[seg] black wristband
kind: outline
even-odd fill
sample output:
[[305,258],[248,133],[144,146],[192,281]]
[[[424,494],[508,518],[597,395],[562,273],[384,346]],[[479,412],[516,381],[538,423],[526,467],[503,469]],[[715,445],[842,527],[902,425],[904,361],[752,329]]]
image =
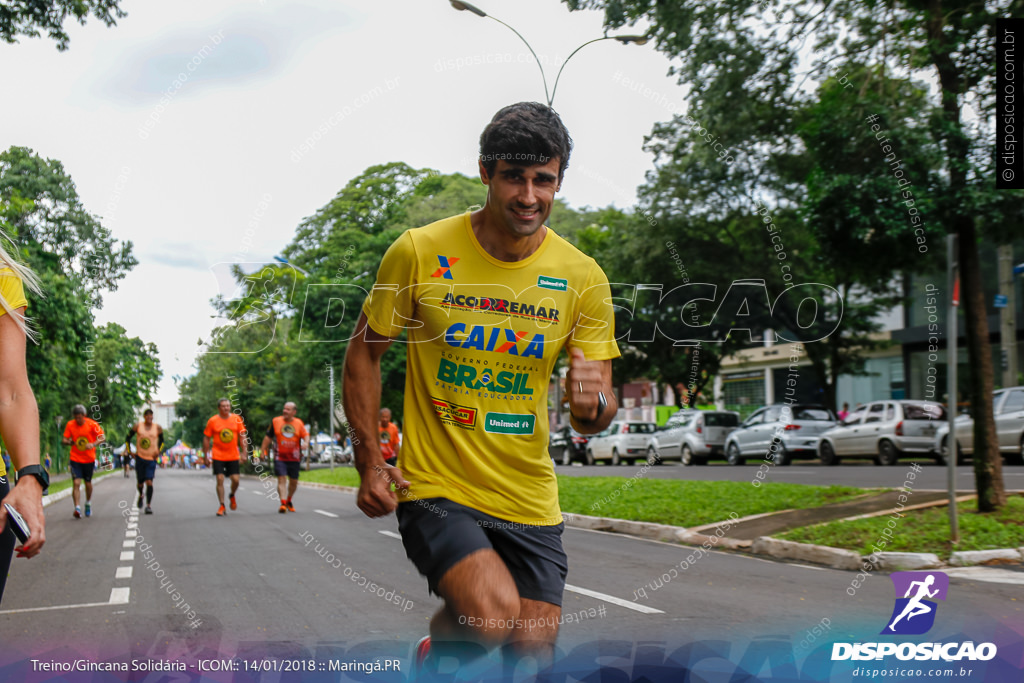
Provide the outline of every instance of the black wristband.
[[17,471],[16,476],[16,481],[21,479],[24,476],[33,476],[39,481],[42,488],[42,494],[45,495],[48,493],[49,483],[49,476],[45,469],[39,465],[29,465]]

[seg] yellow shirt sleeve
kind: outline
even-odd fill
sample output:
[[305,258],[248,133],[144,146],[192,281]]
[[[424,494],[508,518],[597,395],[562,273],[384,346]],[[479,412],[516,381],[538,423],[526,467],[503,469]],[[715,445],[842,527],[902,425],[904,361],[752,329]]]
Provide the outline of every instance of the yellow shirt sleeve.
[[417,263],[417,256],[411,233],[407,231],[394,241],[385,254],[380,265],[375,284],[363,306],[369,326],[377,333],[390,338],[397,338],[409,325],[414,318],[415,309],[414,297],[415,274]]
[[605,360],[617,358],[621,355],[615,339],[614,308],[611,304],[611,296],[610,285],[604,272],[594,261],[588,275],[586,288],[581,294],[579,304],[579,314],[572,334],[567,344],[569,348],[580,348],[588,360]]
[[[24,293],[24,288],[21,279],[12,271],[8,268],[0,269],[0,294],[12,310],[16,310],[27,305],[27,300]],[[0,315],[6,314],[6,310],[0,305]]]

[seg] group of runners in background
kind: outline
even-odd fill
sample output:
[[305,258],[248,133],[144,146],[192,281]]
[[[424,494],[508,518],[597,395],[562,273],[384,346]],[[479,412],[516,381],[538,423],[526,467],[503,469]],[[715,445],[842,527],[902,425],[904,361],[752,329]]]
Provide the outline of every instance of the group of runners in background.
[[[248,435],[243,418],[232,410],[230,399],[223,398],[218,401],[218,413],[208,419],[203,434],[203,453],[205,465],[211,467],[216,480],[216,492],[219,506],[216,515],[225,516],[228,509],[237,510],[238,504],[236,494],[239,485],[242,448],[248,445]],[[275,417],[266,432],[261,445],[261,453],[275,452],[274,472],[278,480],[279,513],[296,512],[293,501],[297,488],[303,452],[309,447],[309,433],[303,421],[296,417],[296,403],[288,402],[283,405],[282,415]],[[70,466],[75,519],[92,515],[93,476],[97,459],[97,447],[106,440],[101,424],[87,416],[84,405],[75,405],[72,412],[74,418],[64,427],[63,444],[70,447]],[[153,421],[153,410],[145,409],[142,420],[132,425],[126,435],[124,453],[126,472],[130,456],[134,456],[138,492],[137,507],[152,515],[153,484],[159,457],[163,454],[165,447],[163,427]],[[380,435],[382,451],[386,453],[391,464],[397,460],[399,437],[397,426],[391,422],[391,411],[385,408],[380,411]],[[225,477],[230,481],[231,487],[225,502]],[[84,482],[85,493],[84,511],[81,503],[81,486]]]

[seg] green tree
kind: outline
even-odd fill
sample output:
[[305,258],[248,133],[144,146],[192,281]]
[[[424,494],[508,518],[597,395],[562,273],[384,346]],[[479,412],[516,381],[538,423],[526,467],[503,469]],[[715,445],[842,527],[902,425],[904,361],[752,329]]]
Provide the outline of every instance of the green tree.
[[17,36],[38,37],[43,29],[49,37],[57,42],[57,49],[63,51],[68,48],[69,37],[64,28],[65,21],[71,16],[84,26],[90,14],[102,21],[108,26],[116,25],[116,20],[125,17],[126,13],[119,8],[120,0],[16,0],[12,2],[0,4],[0,38],[9,43],[17,43]]
[[151,343],[145,343],[135,337],[128,337],[125,329],[116,323],[109,323],[95,330],[96,339],[86,346],[86,376],[90,397],[89,402],[101,405],[103,426],[108,433],[109,446],[116,446],[130,424],[135,421],[136,410],[142,405],[152,400],[152,395],[162,375],[156,346]]
[[[929,119],[929,131],[943,153],[933,211],[925,220],[947,227],[958,239],[968,353],[972,369],[969,396],[975,412],[975,470],[979,510],[990,512],[1006,503],[992,411],[993,374],[978,254],[979,228],[1001,242],[1013,223],[1005,219],[1020,201],[1020,192],[995,192],[991,147],[995,81],[990,67],[996,60],[992,30],[997,17],[1024,17],[1024,5],[1017,0],[983,3],[942,0],[926,3],[902,0],[882,6],[867,0],[804,3],[788,0],[771,5],[732,0],[693,4],[662,3],[651,0],[565,0],[570,9],[604,8],[609,29],[642,20],[649,21],[659,49],[678,61],[672,65],[681,82],[694,85],[693,103],[702,123],[725,140],[743,140],[751,161],[733,170],[753,177],[778,172],[791,138],[786,133],[785,103],[798,98],[803,82],[801,49],[810,42],[817,51],[810,75],[822,76],[836,63],[863,63],[879,76],[920,72],[935,77],[939,86],[928,96],[942,115]],[[981,115],[981,125],[966,126],[961,113],[970,100]],[[852,136],[861,130],[862,121],[849,121]],[[896,193],[889,191],[875,201],[894,201]],[[739,126],[749,132],[733,136]],[[871,83],[858,83],[857,88],[871,87]],[[757,145],[750,147],[755,132]]]
[[44,297],[30,296],[28,312],[38,341],[28,345],[26,356],[29,378],[39,405],[42,450],[51,452],[57,463],[65,463],[59,440],[63,424],[57,424],[57,416],[69,420],[73,403],[85,404],[93,416],[102,418],[115,444],[123,423],[131,418],[131,410],[147,400],[160,375],[155,348],[135,338],[126,338],[123,328],[112,324],[96,330],[92,311],[102,304],[102,292],[114,290],[119,282],[136,263],[130,242],[119,242],[81,203],[73,181],[59,161],[40,157],[27,148],[13,147],[0,154],[0,230],[16,240],[19,256],[39,277]]
[[22,246],[24,256],[36,271],[57,273],[75,280],[77,285],[98,309],[102,307],[102,291],[116,291],[119,281],[139,262],[133,257],[131,241],[118,242],[99,220],[83,207],[74,183],[59,160],[41,158],[28,148],[14,146],[0,154],[0,220]]

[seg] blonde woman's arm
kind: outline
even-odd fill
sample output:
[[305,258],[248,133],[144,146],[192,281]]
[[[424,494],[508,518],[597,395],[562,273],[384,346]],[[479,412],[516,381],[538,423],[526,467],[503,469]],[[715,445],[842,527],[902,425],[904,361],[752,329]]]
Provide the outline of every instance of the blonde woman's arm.
[[[1,315],[0,320],[0,430],[16,471],[27,466],[40,463],[39,450],[39,421],[37,404],[28,379],[25,359],[26,333],[10,315]],[[34,476],[25,476],[2,502],[10,504],[23,516],[31,532],[30,541],[18,549],[19,556],[32,557],[39,553],[45,541],[45,522],[42,504],[42,486]],[[6,511],[0,505],[0,530],[7,524]],[[22,307],[16,312],[23,315],[26,308]],[[13,480],[13,472],[7,475]]]

